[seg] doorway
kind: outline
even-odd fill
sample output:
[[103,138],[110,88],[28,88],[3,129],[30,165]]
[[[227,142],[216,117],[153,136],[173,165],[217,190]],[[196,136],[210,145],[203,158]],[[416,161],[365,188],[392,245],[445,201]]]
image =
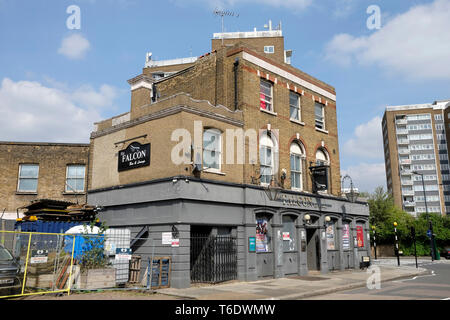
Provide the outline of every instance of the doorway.
[[308,270],[320,270],[320,244],[319,231],[321,231],[317,228],[308,228],[306,229],[307,241],[307,262]]

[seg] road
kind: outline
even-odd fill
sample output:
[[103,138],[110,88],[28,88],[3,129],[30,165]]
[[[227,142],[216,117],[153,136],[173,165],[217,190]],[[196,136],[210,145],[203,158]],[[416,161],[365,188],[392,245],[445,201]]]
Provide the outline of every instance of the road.
[[[389,282],[383,282],[380,289],[373,289],[363,288],[346,291],[343,291],[325,295],[308,298],[307,300],[450,300],[450,260],[433,261],[435,262],[421,260],[417,265],[428,270],[428,274],[423,275],[407,279],[403,279]],[[401,261],[401,265],[415,266],[414,260]],[[396,260],[389,261],[387,260],[381,263],[397,264]]]

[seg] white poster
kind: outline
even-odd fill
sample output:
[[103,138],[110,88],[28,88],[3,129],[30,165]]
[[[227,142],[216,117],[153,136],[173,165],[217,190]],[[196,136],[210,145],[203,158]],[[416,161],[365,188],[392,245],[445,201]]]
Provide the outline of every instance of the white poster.
[[172,232],[163,232],[162,235],[162,242],[163,246],[165,244],[171,245],[172,243]]
[[327,250],[336,250],[335,245],[334,225],[335,224],[329,224],[326,229],[327,246]]
[[343,250],[349,250],[350,248],[350,231],[349,224],[343,224],[342,232],[343,246]]

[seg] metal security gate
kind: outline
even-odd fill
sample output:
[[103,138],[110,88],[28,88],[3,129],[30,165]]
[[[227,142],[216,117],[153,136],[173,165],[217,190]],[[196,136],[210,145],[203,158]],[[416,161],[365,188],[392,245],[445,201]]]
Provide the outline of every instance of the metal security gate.
[[205,234],[191,234],[191,241],[190,262],[191,282],[216,283],[237,279],[237,251],[236,238],[229,236],[205,236]]

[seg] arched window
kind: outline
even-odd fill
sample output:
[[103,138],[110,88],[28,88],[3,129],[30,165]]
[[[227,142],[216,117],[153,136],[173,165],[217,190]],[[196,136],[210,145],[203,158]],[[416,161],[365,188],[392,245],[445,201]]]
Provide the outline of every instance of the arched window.
[[[323,148],[319,148],[316,152],[316,166],[329,166],[330,163],[329,158],[327,151]],[[329,186],[330,180],[329,182],[329,177],[330,171],[329,173],[329,168],[326,168],[325,171],[326,172],[325,176],[324,176],[318,178],[319,180],[315,182],[318,183],[322,185]],[[329,188],[323,188],[319,190],[321,191],[319,192],[328,193]]]
[[302,160],[304,157],[304,152],[302,146],[295,142],[293,142],[290,147],[290,157],[291,175],[290,173],[291,181],[291,188],[295,190],[303,190],[302,179]]
[[275,140],[265,131],[260,138],[260,172],[261,176],[260,180],[262,185],[269,185],[276,170],[277,150],[277,145]]
[[204,169],[208,170],[209,169],[213,170],[220,171],[221,167],[221,132],[217,129],[206,129],[203,134],[203,165]]
[[327,152],[323,149],[318,149],[316,152],[316,165],[329,165],[329,158]]

